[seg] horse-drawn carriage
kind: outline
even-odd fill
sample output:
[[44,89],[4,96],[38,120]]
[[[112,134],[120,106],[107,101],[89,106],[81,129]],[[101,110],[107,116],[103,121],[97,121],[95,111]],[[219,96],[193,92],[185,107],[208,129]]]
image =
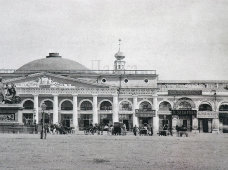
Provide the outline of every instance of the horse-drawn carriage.
[[187,127],[183,126],[179,127],[177,124],[176,128],[178,136],[181,137],[184,135],[187,137],[188,137]]

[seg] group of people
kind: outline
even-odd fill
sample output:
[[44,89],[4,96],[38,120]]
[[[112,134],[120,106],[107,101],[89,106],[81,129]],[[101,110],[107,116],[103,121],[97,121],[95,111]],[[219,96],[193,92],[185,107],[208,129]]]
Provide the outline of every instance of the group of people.
[[103,135],[105,130],[106,133],[107,131],[107,135],[126,135],[126,130],[127,132],[126,126],[127,125],[123,124],[120,126],[111,125],[107,124],[102,124],[102,123],[100,124],[96,124],[94,125],[90,124],[90,126],[86,128],[85,128],[84,132],[87,136],[88,134],[95,135],[93,134]]
[[133,128],[133,133],[136,137],[138,135],[143,136],[141,135],[146,136],[152,136],[153,135],[153,131],[152,126],[151,126],[146,123],[144,124],[142,125],[144,126],[138,127],[135,125]]

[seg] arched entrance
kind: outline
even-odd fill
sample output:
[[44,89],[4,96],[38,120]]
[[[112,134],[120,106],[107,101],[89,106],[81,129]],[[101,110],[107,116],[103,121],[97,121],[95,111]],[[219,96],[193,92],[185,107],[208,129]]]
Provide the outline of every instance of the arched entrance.
[[[199,117],[198,124],[199,128],[199,132],[210,133],[212,133],[212,118],[204,117]],[[210,113],[212,110],[212,106],[208,103],[204,103],[200,104],[198,112],[198,115],[207,115],[208,111]]]
[[151,113],[153,112],[152,108],[152,104],[148,101],[143,101],[139,104],[139,108],[136,115],[138,115],[139,121],[139,125],[140,127],[144,127],[145,125],[145,124],[150,126],[151,128],[153,125],[153,116],[155,116]]
[[119,115],[119,122],[124,123],[126,126],[126,128],[128,131],[133,128],[133,118],[132,114],[129,114],[129,112],[132,112],[132,104],[131,102],[127,100],[124,100],[120,102],[119,107],[120,114]]
[[222,132],[224,133],[228,133],[228,103],[224,103],[220,105],[219,110],[219,118]]
[[169,132],[172,128],[172,117],[171,113],[172,107],[170,103],[166,101],[164,101],[160,103],[159,106],[158,115],[159,113],[159,130],[169,130]]
[[112,113],[111,115],[110,111],[112,111],[112,103],[108,100],[104,99],[106,100],[101,101],[99,107],[100,105],[99,109],[100,109],[99,119],[99,123],[105,125],[109,125],[113,123]]
[[25,126],[29,126],[34,124],[34,115],[33,110],[34,108],[34,104],[32,100],[26,100],[23,104],[24,111],[23,114],[23,122]]
[[92,118],[93,120],[93,115],[91,113],[93,109],[92,101],[89,100],[89,99],[85,99],[81,101],[80,104],[80,111],[84,112],[82,113],[84,114],[80,114],[79,121],[79,128],[82,130],[86,129],[92,125],[93,121]]
[[193,118],[194,120],[196,117],[197,110],[192,109],[195,108],[195,104],[192,100],[192,99],[185,97],[178,99],[177,101],[174,105],[174,109],[172,111],[172,117],[174,121],[175,119],[175,124],[173,121],[172,125],[174,130],[176,127],[180,127],[187,128],[188,131],[191,131],[192,129]]
[[61,111],[63,111],[66,113],[62,114],[61,115],[61,122],[64,127],[72,127],[73,125],[72,119],[73,117],[72,113],[73,107],[73,105],[71,101],[70,100],[66,100],[62,102],[60,106],[61,107]]

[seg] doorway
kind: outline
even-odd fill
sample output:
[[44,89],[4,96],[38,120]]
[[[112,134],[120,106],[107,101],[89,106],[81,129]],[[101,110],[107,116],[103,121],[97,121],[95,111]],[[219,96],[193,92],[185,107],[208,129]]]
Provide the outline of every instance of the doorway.
[[84,122],[84,127],[88,128],[90,125],[90,120],[82,120],[84,121],[83,124]]
[[188,127],[187,124],[187,120],[183,120],[183,126],[187,128]]
[[203,119],[199,119],[199,131],[205,133],[211,133],[212,131],[212,119],[204,118]]

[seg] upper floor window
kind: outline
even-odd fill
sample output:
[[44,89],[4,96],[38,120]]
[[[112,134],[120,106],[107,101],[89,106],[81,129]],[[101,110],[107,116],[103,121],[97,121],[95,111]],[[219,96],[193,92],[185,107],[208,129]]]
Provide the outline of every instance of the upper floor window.
[[159,107],[159,111],[168,111],[172,109],[171,104],[168,102],[164,101],[160,103]]
[[24,102],[23,107],[25,109],[34,109],[34,105],[33,101],[29,100],[28,100]]
[[145,101],[141,103],[139,107],[139,110],[147,111],[151,111],[152,110],[152,106],[149,102]]
[[219,107],[219,111],[228,111],[228,104],[223,104]]
[[67,100],[65,101],[61,104],[61,110],[73,110],[73,106],[71,102]]
[[44,102],[46,106],[46,110],[53,110],[53,102],[48,100],[44,101]]
[[88,101],[83,101],[80,106],[80,110],[92,110],[92,103]]
[[112,110],[112,104],[108,101],[103,101],[100,105],[100,110]]
[[212,111],[212,107],[208,104],[201,104],[199,107],[199,111]]
[[126,101],[122,101],[120,104],[120,110],[123,111],[132,111],[132,106],[130,102]]

